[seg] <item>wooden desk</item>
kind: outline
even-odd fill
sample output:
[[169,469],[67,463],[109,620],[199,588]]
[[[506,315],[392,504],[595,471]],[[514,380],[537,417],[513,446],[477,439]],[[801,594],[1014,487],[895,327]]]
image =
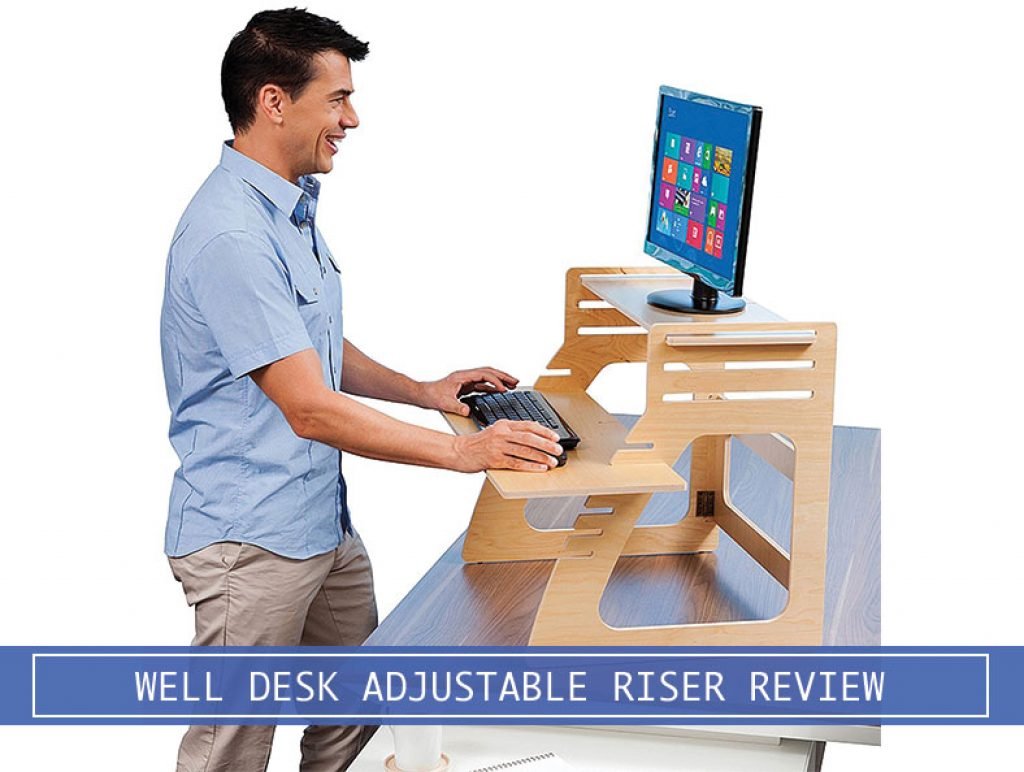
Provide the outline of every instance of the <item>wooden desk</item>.
[[[879,744],[879,727],[750,726],[650,727],[606,727],[446,727],[444,746],[456,762],[455,772],[533,752],[554,751],[581,770],[664,770],[813,772],[819,769],[826,739]],[[366,645],[497,646],[526,645],[554,561],[464,564],[461,536],[371,635]],[[823,645],[880,645],[880,431],[836,426],[834,432]],[[734,620],[764,618],[779,612],[786,594],[752,558],[725,536],[716,553],[620,558],[600,609],[609,624],[664,624],[726,618]],[[789,499],[791,481],[767,461],[734,438],[731,475],[733,496],[766,532],[785,546],[791,514]],[[555,527],[566,522],[574,502],[564,499],[532,501],[528,517],[538,526]],[[389,731],[381,730],[359,757],[352,772],[382,769],[382,760],[394,750]],[[685,493],[655,494],[641,520],[655,524],[675,517]],[[689,458],[684,454],[675,471],[687,479]],[[643,766],[628,766],[629,758],[643,757]],[[637,417],[619,417],[626,427]]]

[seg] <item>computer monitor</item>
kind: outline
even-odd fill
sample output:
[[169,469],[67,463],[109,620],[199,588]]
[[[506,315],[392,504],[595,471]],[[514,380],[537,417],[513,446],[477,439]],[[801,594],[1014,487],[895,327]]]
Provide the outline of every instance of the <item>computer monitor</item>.
[[718,314],[739,312],[745,305],[741,299],[762,108],[738,103],[661,85],[654,143],[650,205],[644,252],[694,278],[693,290],[663,290],[649,294],[647,302],[659,308],[691,314]]

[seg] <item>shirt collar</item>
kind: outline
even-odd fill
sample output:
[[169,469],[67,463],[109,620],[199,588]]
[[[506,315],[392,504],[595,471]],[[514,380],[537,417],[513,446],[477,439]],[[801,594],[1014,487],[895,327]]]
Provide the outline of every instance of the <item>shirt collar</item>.
[[319,182],[311,176],[301,176],[299,182],[302,192],[294,208],[293,219],[300,226],[304,221],[311,225],[315,224],[315,218],[319,187]]
[[230,139],[223,144],[220,165],[254,187],[287,217],[291,217],[304,193],[308,196],[313,204],[305,206],[311,216],[315,209],[315,203],[318,197],[320,185],[319,181],[308,175],[299,178],[299,185],[295,185],[256,161],[234,149]]

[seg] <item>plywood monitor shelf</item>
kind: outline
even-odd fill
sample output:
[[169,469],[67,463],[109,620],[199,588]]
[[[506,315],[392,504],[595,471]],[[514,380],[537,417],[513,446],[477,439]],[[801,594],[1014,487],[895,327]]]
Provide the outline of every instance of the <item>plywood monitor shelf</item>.
[[[611,466],[611,461],[616,452],[627,447],[625,427],[584,392],[551,392],[545,394],[554,408],[582,439],[577,449],[569,452],[566,466],[543,473],[522,472],[507,470],[490,470],[486,475],[502,497],[507,499],[657,492],[686,490],[686,483],[669,465],[662,462]],[[472,419],[445,413],[446,420],[457,434],[471,434],[479,430]]]
[[649,331],[654,324],[675,324],[691,322],[711,322],[719,324],[784,321],[780,316],[749,300],[741,312],[716,316],[689,314],[667,311],[648,305],[646,298],[653,291],[671,289],[689,290],[693,283],[691,278],[673,271],[669,274],[594,274],[581,276],[582,285],[638,325]]

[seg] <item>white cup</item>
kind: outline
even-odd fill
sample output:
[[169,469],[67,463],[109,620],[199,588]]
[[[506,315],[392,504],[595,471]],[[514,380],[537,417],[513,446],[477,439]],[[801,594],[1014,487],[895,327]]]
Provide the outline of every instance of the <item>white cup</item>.
[[395,764],[401,772],[432,772],[442,765],[442,726],[402,725],[389,727],[393,735],[395,748]]

